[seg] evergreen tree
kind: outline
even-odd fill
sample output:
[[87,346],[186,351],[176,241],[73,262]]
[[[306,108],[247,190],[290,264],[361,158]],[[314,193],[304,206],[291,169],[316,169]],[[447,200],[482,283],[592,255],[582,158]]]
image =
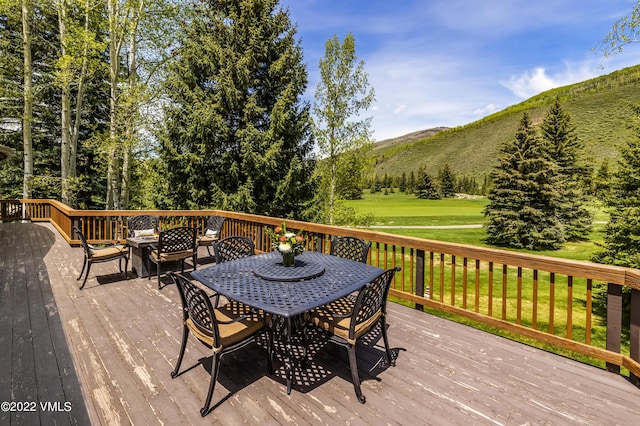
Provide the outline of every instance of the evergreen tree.
[[557,190],[556,166],[550,157],[546,145],[537,135],[528,116],[525,112],[513,141],[505,144],[500,151],[499,163],[492,172],[493,186],[488,196],[489,202],[485,210],[487,220],[487,243],[495,245],[536,250],[551,249],[558,249],[565,240],[564,228],[558,217],[560,194]]
[[407,179],[406,172],[403,171],[400,181],[399,186],[399,190],[402,192],[406,192],[407,188]]
[[288,12],[279,8],[277,0],[221,0],[196,2],[192,18],[184,25],[180,48],[176,52],[177,58],[170,68],[167,88],[171,101],[166,108],[166,131],[161,140],[161,153],[169,182],[168,207],[181,208],[214,207],[275,216],[300,218],[307,202],[314,195],[313,164],[309,157],[313,146],[309,106],[299,100],[307,85],[307,73],[302,61],[302,51]]
[[445,164],[442,170],[440,170],[439,175],[440,190],[443,198],[450,198],[455,197],[455,179],[453,174],[448,164]]
[[415,194],[418,198],[425,199],[440,199],[442,198],[440,190],[437,184],[433,178],[427,173],[424,167],[420,167],[418,171],[418,176],[416,181],[415,190]]
[[613,180],[610,195],[607,199],[606,204],[610,210],[610,219],[606,227],[603,249],[594,255],[593,260],[597,262],[635,268],[640,268],[640,207],[640,125],[637,120],[640,115],[640,106],[635,106],[636,118],[636,127],[635,131],[637,136],[622,148],[617,170]]
[[407,186],[407,188],[406,192],[410,193],[414,193],[415,189],[416,181],[416,179],[414,171],[412,170],[410,174]]
[[581,187],[579,181],[580,177],[591,173],[580,157],[583,151],[583,144],[575,134],[575,127],[571,122],[569,114],[563,110],[557,98],[540,126],[544,140],[548,143],[551,157],[557,165],[558,181],[558,190],[560,194],[559,217],[564,226],[566,238],[570,241],[575,241],[587,238],[592,226],[593,215],[586,207],[587,200],[585,193]]
[[609,195],[611,187],[612,180],[612,176],[609,165],[608,159],[604,158],[602,162],[596,173],[595,177],[592,184],[592,192],[595,197],[602,201],[605,201]]

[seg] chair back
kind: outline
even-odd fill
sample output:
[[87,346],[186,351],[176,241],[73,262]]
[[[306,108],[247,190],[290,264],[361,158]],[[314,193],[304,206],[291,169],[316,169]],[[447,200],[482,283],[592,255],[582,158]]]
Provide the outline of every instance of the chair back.
[[169,272],[168,274],[176,285],[178,289],[182,305],[183,317],[183,322],[186,323],[189,319],[197,329],[204,335],[213,338],[213,347],[218,347],[219,337],[218,325],[210,299],[205,292],[194,284],[182,274],[177,274],[173,272]]
[[91,259],[93,254],[93,252],[84,235],[78,227],[74,225],[73,228],[74,232],[77,234],[80,239],[82,245],[87,259]]
[[138,233],[146,231],[151,233],[151,235],[159,230],[159,216],[143,215],[140,215],[127,218],[127,225],[128,233],[129,237],[136,237],[136,230]]
[[225,217],[221,216],[211,215],[213,216],[209,216],[206,227],[205,232],[208,231],[216,232],[218,237],[220,236],[225,220]]
[[196,228],[186,227],[179,227],[160,232],[158,244],[158,254],[185,251],[194,251],[196,248]]
[[350,236],[345,236],[341,237],[334,237],[331,242],[330,254],[335,256],[359,262],[366,263],[368,254],[371,244],[372,243],[367,243],[363,240],[359,238]]
[[129,237],[133,237],[137,235],[136,231],[141,232],[147,231],[152,233],[159,231],[159,216],[143,215],[138,215],[131,217],[127,218],[127,223],[128,233]]
[[370,283],[365,286],[359,291],[355,304],[350,325],[350,335],[353,336],[355,329],[358,325],[366,322],[372,318],[380,311],[383,316],[386,312],[386,301],[391,282],[395,273],[402,269],[399,267],[394,267],[383,272],[379,275]]
[[213,244],[216,261],[216,263],[221,263],[238,259],[254,255],[255,254],[253,241],[249,237],[239,236],[231,236],[215,242]]

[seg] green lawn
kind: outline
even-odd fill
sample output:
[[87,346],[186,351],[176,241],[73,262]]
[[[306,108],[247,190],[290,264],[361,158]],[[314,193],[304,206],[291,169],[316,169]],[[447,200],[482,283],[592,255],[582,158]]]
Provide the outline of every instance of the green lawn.
[[[382,193],[371,194],[367,191],[362,200],[352,200],[344,202],[346,206],[354,208],[361,214],[373,213],[375,217],[371,228],[375,230],[377,226],[394,226],[394,228],[378,228],[381,232],[470,245],[490,247],[483,242],[486,235],[484,228],[408,229],[401,226],[435,226],[476,225],[486,223],[483,211],[488,202],[487,198],[468,199],[421,200],[414,196],[398,192],[386,195]],[[525,250],[518,250],[524,252],[577,260],[589,260],[597,248],[596,242],[602,241],[607,214],[601,209],[594,207],[594,219],[596,223],[588,241],[577,243],[566,243],[561,250],[537,252]],[[579,341],[584,340],[586,287],[582,280],[575,280],[573,288],[573,308],[574,316],[572,329],[574,338]],[[554,300],[556,315],[554,322],[556,335],[563,335],[566,331],[563,309],[567,308],[566,284],[559,279]],[[504,332],[441,312],[429,311],[434,314],[447,317],[464,323],[548,350],[553,351],[558,349],[538,342]],[[538,295],[538,329],[545,329],[549,305],[549,290],[544,284],[548,278],[542,278]],[[529,325],[527,318],[531,318],[532,302],[532,280],[528,271],[523,277],[522,299],[523,323]],[[592,342],[595,346],[604,347],[606,330],[601,318],[596,316],[592,325]],[[481,299],[476,302],[481,306],[480,311],[487,310],[487,270],[482,270],[481,275]],[[515,313],[517,296],[514,289],[509,286],[507,293],[507,317],[511,319]],[[501,308],[500,299],[501,285],[498,279],[493,289],[496,304],[493,315],[499,315]],[[602,367],[602,362],[564,351],[557,351],[567,356]],[[438,284],[431,290],[438,295],[443,291],[445,300],[450,300],[449,282],[442,289]],[[514,271],[510,271],[511,282],[515,282]],[[468,303],[473,304],[477,301],[470,295]],[[459,289],[462,284],[458,276],[456,285]],[[451,270],[447,269],[444,276],[449,276]],[[623,351],[629,350],[623,342]],[[456,304],[460,306],[462,300],[457,300]],[[440,268],[436,266],[436,277]],[[461,269],[462,265],[456,267]]]
[[[398,226],[398,228],[383,228],[379,231],[400,235],[479,246],[490,247],[483,242],[486,235],[484,228],[436,229],[404,229],[400,226],[452,226],[485,224],[485,219],[483,211],[488,202],[487,198],[462,199],[425,200],[398,191],[387,195],[380,193],[371,194],[366,190],[363,199],[343,201],[346,206],[354,208],[359,214],[373,213],[374,219],[371,228],[376,230],[376,226]],[[604,225],[600,223],[595,225],[588,241],[577,243],[566,243],[561,250],[540,252],[524,250],[519,251],[577,260],[588,260],[597,249],[596,242],[602,241]],[[602,209],[594,208],[594,221],[603,222],[607,220],[607,215]]]

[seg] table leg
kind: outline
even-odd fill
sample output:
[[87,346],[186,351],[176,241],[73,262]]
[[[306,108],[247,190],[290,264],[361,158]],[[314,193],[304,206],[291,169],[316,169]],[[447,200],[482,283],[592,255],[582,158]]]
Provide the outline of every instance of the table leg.
[[290,395],[291,391],[292,384],[293,378],[293,369],[292,360],[293,356],[292,339],[292,318],[287,318],[286,331],[286,345],[285,364],[287,376],[287,395]]

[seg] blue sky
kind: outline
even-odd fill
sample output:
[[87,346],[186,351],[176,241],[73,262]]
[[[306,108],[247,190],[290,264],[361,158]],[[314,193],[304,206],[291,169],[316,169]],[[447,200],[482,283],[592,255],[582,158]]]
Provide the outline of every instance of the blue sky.
[[318,64],[325,51],[325,42],[335,34],[342,40],[350,31],[355,36],[357,58],[364,60],[370,83],[376,94],[376,103],[364,116],[372,117],[373,139],[381,140],[436,126],[454,127],[472,122],[549,89],[585,80],[629,66],[640,64],[640,44],[627,46],[622,53],[606,58],[593,49],[606,36],[617,19],[630,14],[637,0],[387,0],[280,0],[281,6],[289,9],[292,21],[296,24],[309,74],[309,84],[305,99],[312,101],[319,78]]

